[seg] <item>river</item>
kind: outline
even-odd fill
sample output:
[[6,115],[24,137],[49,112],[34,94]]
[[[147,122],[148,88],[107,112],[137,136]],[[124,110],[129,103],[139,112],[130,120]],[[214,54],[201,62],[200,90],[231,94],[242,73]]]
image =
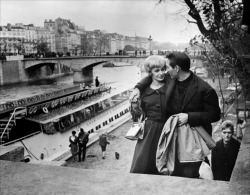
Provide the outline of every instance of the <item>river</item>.
[[[73,75],[71,75],[54,78],[52,79],[42,80],[30,83],[24,83],[8,85],[4,86],[0,86],[0,104],[3,104],[7,102],[29,97],[37,95],[51,92],[70,87],[76,85],[80,84],[73,84]],[[108,83],[106,84],[113,83],[122,82],[134,84],[141,78],[141,73],[137,67],[126,64],[119,64],[115,67],[102,67],[102,64],[93,68],[93,79],[95,79],[97,75],[100,83]]]

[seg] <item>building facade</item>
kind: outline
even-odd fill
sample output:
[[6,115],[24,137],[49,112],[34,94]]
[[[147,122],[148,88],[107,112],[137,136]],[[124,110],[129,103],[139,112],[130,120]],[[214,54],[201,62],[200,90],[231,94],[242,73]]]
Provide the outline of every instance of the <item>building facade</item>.
[[47,29],[43,27],[38,27],[37,26],[36,31],[37,36],[38,44],[45,43],[47,43],[47,46],[50,52],[56,52],[55,40],[55,36],[54,31],[52,31],[49,29]]

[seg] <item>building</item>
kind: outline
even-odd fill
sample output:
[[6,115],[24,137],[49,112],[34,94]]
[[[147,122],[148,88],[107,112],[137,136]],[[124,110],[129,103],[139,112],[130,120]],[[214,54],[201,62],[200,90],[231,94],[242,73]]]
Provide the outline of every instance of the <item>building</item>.
[[81,41],[83,38],[83,34],[85,33],[85,29],[81,27],[76,26],[74,23],[69,20],[60,18],[58,18],[54,20],[56,21],[50,20],[45,20],[44,23],[44,28],[53,31],[55,35],[55,51],[64,53],[64,55],[68,54],[73,55],[80,55],[80,53],[82,53]]
[[47,29],[43,27],[36,27],[36,33],[38,44],[43,43],[47,43],[47,46],[50,52],[56,52],[55,40],[55,36],[54,31],[52,31],[49,29]]
[[36,29],[34,25],[32,24],[28,24],[30,25],[23,25],[25,29],[25,41],[24,45],[25,53],[30,54],[37,53],[37,40]]
[[12,25],[8,23],[7,26],[1,26],[0,31],[0,50],[1,54],[3,52],[7,54],[18,54],[25,53],[25,47],[24,43],[26,42],[26,31],[25,27],[21,24]]

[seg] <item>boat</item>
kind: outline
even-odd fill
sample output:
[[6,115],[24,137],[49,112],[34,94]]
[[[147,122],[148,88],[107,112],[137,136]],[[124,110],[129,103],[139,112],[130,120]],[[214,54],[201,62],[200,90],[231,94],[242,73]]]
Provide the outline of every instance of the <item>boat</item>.
[[[20,146],[24,148],[24,156],[27,161],[37,161],[48,160],[53,161],[62,159],[65,154],[69,153],[69,140],[72,130],[74,130],[78,133],[81,127],[90,134],[90,137],[95,135],[97,131],[102,130],[120,121],[128,120],[131,117],[130,112],[130,106],[128,98],[132,87],[131,85],[124,85],[124,83],[116,83],[110,86],[104,85],[98,87],[94,87],[90,89],[84,89],[60,96],[54,97],[21,107],[19,108],[25,108],[25,115],[22,111],[20,116],[16,116],[15,122],[4,143],[1,144],[4,146]],[[3,139],[3,131],[1,137]]]

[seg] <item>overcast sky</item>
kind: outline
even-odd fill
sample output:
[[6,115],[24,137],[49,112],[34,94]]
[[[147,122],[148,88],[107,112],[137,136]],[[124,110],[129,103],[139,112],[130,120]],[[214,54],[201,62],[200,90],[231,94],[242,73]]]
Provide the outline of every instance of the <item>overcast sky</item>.
[[[33,24],[36,26],[43,26],[45,18],[54,20],[59,17],[65,19],[69,19],[77,25],[84,26],[86,30],[94,30],[96,29],[105,30],[111,33],[117,32],[118,33],[129,36],[135,36],[133,35],[148,37],[151,35],[154,41],[178,43],[183,42],[188,42],[196,34],[200,34],[195,24],[188,24],[182,14],[180,14],[180,10],[182,10],[182,6],[173,2],[169,2],[158,5],[156,5],[156,0],[84,0],[64,0],[66,1],[58,0],[41,1],[37,0],[0,0],[0,25],[6,25],[7,23],[16,24],[14,23]],[[186,11],[181,13],[188,13]]]

